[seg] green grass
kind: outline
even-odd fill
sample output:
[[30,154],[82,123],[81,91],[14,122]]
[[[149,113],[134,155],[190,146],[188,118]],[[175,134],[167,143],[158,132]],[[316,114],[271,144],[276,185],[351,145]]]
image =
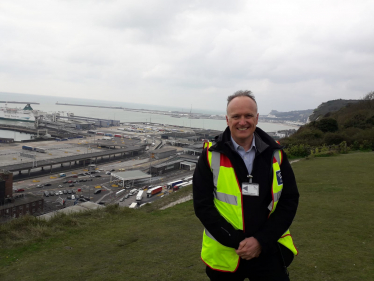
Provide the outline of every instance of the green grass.
[[[60,216],[49,222],[42,222],[28,217],[0,226],[0,281],[13,280],[206,280],[204,264],[200,261],[200,250],[203,227],[194,214],[192,202],[187,202],[162,211],[158,209],[179,197],[183,197],[191,192],[189,187],[138,210],[133,210],[126,208],[109,207],[105,209],[71,216]],[[374,280],[374,250],[373,239],[374,229],[372,217],[374,213],[374,152],[368,153],[355,153],[325,158],[313,158],[309,160],[302,160],[293,164],[301,196],[299,209],[291,231],[300,254],[295,259],[290,268],[291,280]]]

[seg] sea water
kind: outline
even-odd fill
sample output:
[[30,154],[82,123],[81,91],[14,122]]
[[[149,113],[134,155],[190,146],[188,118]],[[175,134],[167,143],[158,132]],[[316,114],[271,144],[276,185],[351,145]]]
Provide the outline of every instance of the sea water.
[[[0,101],[7,101],[34,102],[41,103],[38,105],[31,105],[34,109],[49,112],[58,112],[62,115],[66,115],[68,112],[72,113],[76,116],[93,117],[98,118],[118,120],[122,122],[147,122],[182,126],[187,127],[209,129],[219,130],[223,131],[227,126],[225,120],[205,119],[190,119],[186,117],[179,118],[175,118],[168,115],[128,111],[121,109],[102,108],[64,105],[57,105],[56,102],[63,103],[86,105],[123,107],[127,108],[153,110],[172,111],[176,111],[189,113],[191,109],[174,107],[119,102],[72,98],[58,97],[35,95],[0,93]],[[258,127],[267,132],[275,132],[279,130],[294,129],[297,127],[281,123],[269,123],[259,122]],[[212,114],[220,114],[224,116],[224,111],[206,110],[201,109],[192,111],[193,113]],[[0,120],[1,124],[9,124],[33,126],[33,123],[29,123],[14,121]],[[25,104],[8,104],[8,107],[14,107],[23,108]],[[2,136],[1,131],[0,136]]]

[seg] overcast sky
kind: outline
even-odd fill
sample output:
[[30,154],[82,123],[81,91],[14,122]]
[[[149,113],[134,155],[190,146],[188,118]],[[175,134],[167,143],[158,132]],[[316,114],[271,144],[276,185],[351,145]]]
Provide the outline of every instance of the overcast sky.
[[136,0],[92,0],[66,1],[50,0],[0,0],[0,92],[6,92],[87,98],[182,107],[224,109],[227,96],[239,89],[250,89],[258,100],[260,114],[267,114],[271,110],[286,111],[316,108],[320,103],[334,99],[358,99],[374,89],[374,1],[357,0],[353,1],[342,0],[232,1],[210,0],[204,1],[150,0],[146,1]]

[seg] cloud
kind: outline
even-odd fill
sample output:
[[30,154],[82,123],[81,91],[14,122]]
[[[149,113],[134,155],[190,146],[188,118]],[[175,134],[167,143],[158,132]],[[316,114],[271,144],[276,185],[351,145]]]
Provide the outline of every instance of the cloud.
[[313,108],[328,100],[342,98],[360,98],[366,93],[373,90],[372,77],[374,70],[374,26],[372,17],[374,4],[369,1],[356,2],[350,1],[250,1],[173,1],[169,0],[151,1],[55,1],[39,0],[31,2],[24,0],[17,1],[3,0],[0,9],[0,84],[3,91],[90,98],[112,100],[173,106],[191,105],[195,108],[225,108],[226,96],[240,89],[251,89],[259,99],[259,105],[266,113],[273,109],[280,111]]

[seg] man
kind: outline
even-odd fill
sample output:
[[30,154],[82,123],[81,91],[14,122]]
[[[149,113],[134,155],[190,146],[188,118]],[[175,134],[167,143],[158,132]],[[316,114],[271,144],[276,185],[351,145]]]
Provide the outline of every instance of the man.
[[206,143],[194,173],[193,184],[194,206],[196,214],[204,226],[203,241],[201,257],[205,264],[208,277],[212,280],[243,280],[248,277],[251,281],[262,280],[289,280],[286,266],[288,266],[297,252],[292,240],[289,229],[297,210],[299,195],[293,171],[281,146],[262,130],[256,127],[258,120],[257,104],[254,97],[250,91],[239,91],[228,97],[226,122],[228,126],[224,132],[215,138],[216,144]]

